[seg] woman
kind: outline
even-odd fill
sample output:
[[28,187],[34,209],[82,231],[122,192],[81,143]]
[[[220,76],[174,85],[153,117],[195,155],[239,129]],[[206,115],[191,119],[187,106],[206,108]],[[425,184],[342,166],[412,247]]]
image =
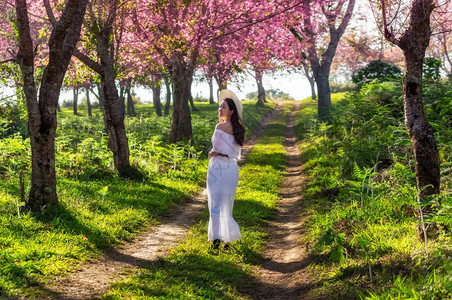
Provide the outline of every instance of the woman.
[[213,149],[209,152],[209,162],[207,178],[207,183],[208,203],[210,216],[208,230],[208,240],[213,242],[213,248],[218,249],[220,245],[220,241],[224,241],[224,248],[228,250],[230,242],[237,240],[241,238],[239,227],[232,216],[233,206],[235,194],[238,183],[238,177],[239,173],[236,160],[240,158],[241,154],[241,146],[243,145],[245,130],[243,126],[242,112],[243,106],[234,93],[225,89],[220,92],[219,99],[219,107],[218,111],[219,123],[216,125],[212,140]]

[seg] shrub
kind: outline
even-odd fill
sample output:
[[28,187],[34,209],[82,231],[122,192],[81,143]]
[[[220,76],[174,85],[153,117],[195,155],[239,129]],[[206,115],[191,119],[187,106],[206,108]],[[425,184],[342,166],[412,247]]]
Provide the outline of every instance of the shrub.
[[331,82],[330,85],[330,89],[331,93],[335,93],[346,92],[352,91],[356,89],[356,85],[353,83],[349,83],[349,82],[338,84],[340,83]]
[[2,99],[2,103],[0,103],[0,138],[6,137],[12,135],[19,132],[21,136],[25,138],[29,136],[28,130],[27,115],[25,102],[14,97],[10,97],[8,98]]
[[[265,90],[266,96],[267,99],[274,100],[295,100],[289,94],[285,93],[278,89],[267,89],[269,90]],[[258,96],[258,92],[257,91],[255,92],[247,93],[246,95],[246,99],[249,100],[257,100]]]
[[423,76],[424,80],[429,81],[436,81],[440,79],[441,77],[440,70],[442,62],[440,60],[433,58],[425,58],[423,66]]
[[347,94],[344,99],[332,107],[331,124],[315,123],[302,144],[305,169],[308,176],[305,196],[310,210],[306,226],[308,235],[305,239],[319,262],[314,263],[316,271],[322,270],[324,288],[339,298],[352,299],[357,297],[369,299],[395,298],[429,298],[440,299],[451,298],[450,271],[451,210],[452,204],[451,190],[452,167],[450,151],[452,147],[450,121],[444,117],[450,102],[450,83],[438,83],[425,85],[424,96],[427,117],[435,129],[440,153],[442,178],[441,193],[428,199],[434,210],[425,216],[425,224],[435,224],[437,229],[434,236],[429,237],[427,245],[420,239],[418,230],[420,222],[417,212],[427,203],[419,203],[411,144],[404,123],[400,82],[380,82],[376,80],[362,86],[361,90]]
[[359,70],[356,74],[352,76],[352,81],[360,87],[365,83],[368,83],[374,80],[377,80],[381,82],[390,81],[394,81],[402,79],[402,70],[398,67],[384,62],[380,60],[375,60],[370,62],[367,66]]

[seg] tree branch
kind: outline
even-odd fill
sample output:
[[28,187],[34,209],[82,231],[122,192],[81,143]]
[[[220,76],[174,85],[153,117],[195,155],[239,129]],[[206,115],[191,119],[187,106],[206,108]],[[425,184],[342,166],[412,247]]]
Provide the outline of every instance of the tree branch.
[[[299,2],[280,11],[275,12],[264,17],[248,23],[238,28],[226,33],[224,33],[220,35],[215,36],[209,39],[206,40],[209,41],[209,42],[222,37],[230,35],[244,29],[256,24],[259,23],[266,21],[272,18],[290,10],[304,3],[304,1],[299,1]],[[221,24],[223,25],[217,28],[221,28],[224,24]]]
[[5,60],[1,61],[0,60],[0,65],[3,64],[11,62],[18,63],[18,62],[17,58],[12,58],[8,59]]
[[100,64],[96,62],[90,58],[86,55],[81,52],[77,49],[75,49],[73,53],[73,55],[83,63],[85,64],[94,71],[99,74],[102,74],[103,70]]
[[383,27],[383,33],[385,38],[389,41],[396,45],[399,45],[400,41],[397,39],[393,33],[392,26],[390,29],[389,26],[387,18],[386,3],[386,1],[384,0],[380,0],[381,5],[382,9]]
[[50,5],[49,0],[44,0],[44,5],[46,9],[47,14],[49,18],[49,20],[54,27],[56,26],[57,21],[53,13],[52,9]]

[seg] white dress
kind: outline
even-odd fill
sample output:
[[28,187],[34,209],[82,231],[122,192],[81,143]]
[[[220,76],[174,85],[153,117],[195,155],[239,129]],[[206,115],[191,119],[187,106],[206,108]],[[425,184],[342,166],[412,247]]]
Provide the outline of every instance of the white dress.
[[234,136],[216,128],[212,138],[212,151],[228,155],[228,157],[222,156],[212,156],[209,162],[207,176],[207,184],[208,204],[210,216],[208,228],[208,240],[212,241],[216,239],[220,239],[224,242],[231,242],[241,238],[240,230],[238,225],[232,216],[234,199],[237,186],[239,173],[236,159],[239,159],[241,155],[241,147],[235,141]]

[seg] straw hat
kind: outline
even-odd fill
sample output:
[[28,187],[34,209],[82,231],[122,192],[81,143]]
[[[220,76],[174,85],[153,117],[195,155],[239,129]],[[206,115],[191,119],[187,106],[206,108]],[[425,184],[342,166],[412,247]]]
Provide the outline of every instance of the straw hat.
[[221,90],[218,99],[218,103],[221,104],[221,103],[225,98],[229,98],[232,99],[236,107],[238,115],[239,121],[242,125],[244,124],[242,115],[243,107],[242,103],[232,91],[226,89],[222,89],[224,90]]

